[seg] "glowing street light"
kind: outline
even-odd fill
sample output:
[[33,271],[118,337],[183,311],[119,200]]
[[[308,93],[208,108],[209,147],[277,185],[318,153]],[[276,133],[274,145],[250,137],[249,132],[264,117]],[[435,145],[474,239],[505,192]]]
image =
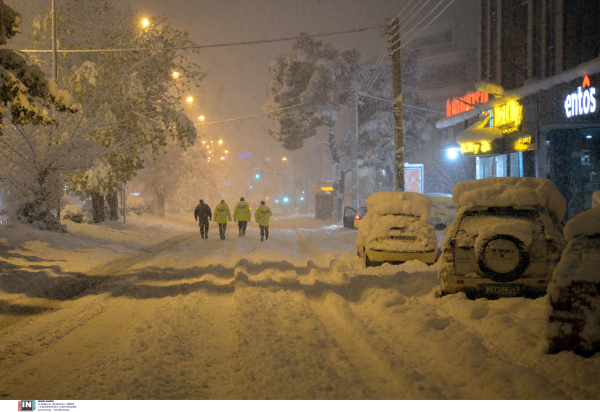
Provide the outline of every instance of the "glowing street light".
[[454,160],[457,158],[460,151],[460,149],[458,148],[450,148],[446,150],[446,154],[449,159]]
[[256,173],[258,174],[255,174],[255,178],[258,179],[260,178],[260,174]]
[[222,155],[221,160],[224,160],[226,158],[223,156]]
[[223,140],[219,140],[218,143],[221,144],[223,143]]
[[204,141],[200,142],[204,145],[206,142]]
[[288,197],[284,197],[283,200],[284,203],[288,203],[289,202],[289,198]]
[[202,121],[206,120],[205,119],[205,118],[202,114],[200,117],[199,115],[199,120]]
[[176,71],[175,70],[172,74],[172,76],[174,79],[178,79],[180,77],[180,73]]
[[288,158],[284,157],[283,156],[282,161],[287,161],[287,159]]
[[227,154],[228,152],[228,150],[223,151]]
[[147,18],[143,18],[145,19],[142,19],[141,24],[143,28],[147,28],[148,27],[150,23],[148,19]]
[[186,99],[188,103],[189,103],[193,102],[193,97],[189,96],[190,97],[186,97],[188,98]]

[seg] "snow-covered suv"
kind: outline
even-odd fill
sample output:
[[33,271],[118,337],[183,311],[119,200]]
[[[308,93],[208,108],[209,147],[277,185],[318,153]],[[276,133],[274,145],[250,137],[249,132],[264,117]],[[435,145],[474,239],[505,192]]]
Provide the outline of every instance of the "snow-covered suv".
[[442,295],[464,291],[469,298],[485,297],[494,298],[509,296],[537,297],[544,295],[565,244],[562,220],[566,211],[566,201],[552,182],[546,179],[506,177],[463,182],[456,185],[453,192],[453,204],[458,211],[455,221],[446,231],[438,272],[442,285]]
[[431,203],[428,197],[422,194],[406,192],[377,192],[370,196],[366,203],[368,211],[358,227],[357,242],[357,256],[364,258],[366,267],[385,262],[398,263],[410,260],[419,260],[429,264],[434,264],[437,253],[437,241],[433,226],[427,222],[431,208]]
[[550,353],[554,353],[564,350],[569,350],[582,355],[590,355],[600,351],[600,207],[595,207],[577,215],[567,223],[564,231],[568,242],[548,289],[552,311],[549,318],[548,336]]

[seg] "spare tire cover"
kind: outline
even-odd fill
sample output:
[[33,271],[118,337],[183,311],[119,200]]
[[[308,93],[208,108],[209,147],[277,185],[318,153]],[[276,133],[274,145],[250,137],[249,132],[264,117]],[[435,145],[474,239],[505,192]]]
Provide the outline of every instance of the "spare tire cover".
[[510,282],[519,278],[525,271],[529,264],[529,254],[524,244],[518,239],[509,235],[496,235],[487,241],[484,245],[482,253],[478,257],[478,263],[482,272],[492,280],[498,282]]

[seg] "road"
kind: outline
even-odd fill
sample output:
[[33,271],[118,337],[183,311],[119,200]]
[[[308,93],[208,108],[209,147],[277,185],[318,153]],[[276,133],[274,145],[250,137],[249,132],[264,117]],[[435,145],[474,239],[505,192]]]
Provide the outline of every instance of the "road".
[[[218,241],[213,230],[208,241],[195,234],[181,232],[159,243],[101,265],[55,289],[51,296],[20,301],[18,296],[6,303],[0,319],[0,399],[480,399],[597,398],[600,392],[596,380],[600,359],[583,360],[571,354],[544,355],[544,300],[513,299],[466,301],[461,295],[436,299],[431,292],[439,283],[434,269],[421,265],[389,266],[366,269],[354,254],[355,233],[338,227],[298,229],[302,222],[277,227],[268,242],[259,242],[257,230],[252,228],[243,240],[231,231],[226,242]],[[577,373],[571,372],[573,361],[577,362]]]

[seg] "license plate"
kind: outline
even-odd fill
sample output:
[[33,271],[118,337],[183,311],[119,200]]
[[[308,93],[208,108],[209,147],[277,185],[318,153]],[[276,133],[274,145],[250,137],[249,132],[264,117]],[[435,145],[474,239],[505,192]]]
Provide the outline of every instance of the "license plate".
[[512,284],[514,285],[482,285],[480,286],[486,294],[490,294],[502,296],[517,296],[522,294],[522,285],[518,285]]
[[390,236],[390,238],[394,240],[411,241],[416,241],[417,237],[415,236]]

